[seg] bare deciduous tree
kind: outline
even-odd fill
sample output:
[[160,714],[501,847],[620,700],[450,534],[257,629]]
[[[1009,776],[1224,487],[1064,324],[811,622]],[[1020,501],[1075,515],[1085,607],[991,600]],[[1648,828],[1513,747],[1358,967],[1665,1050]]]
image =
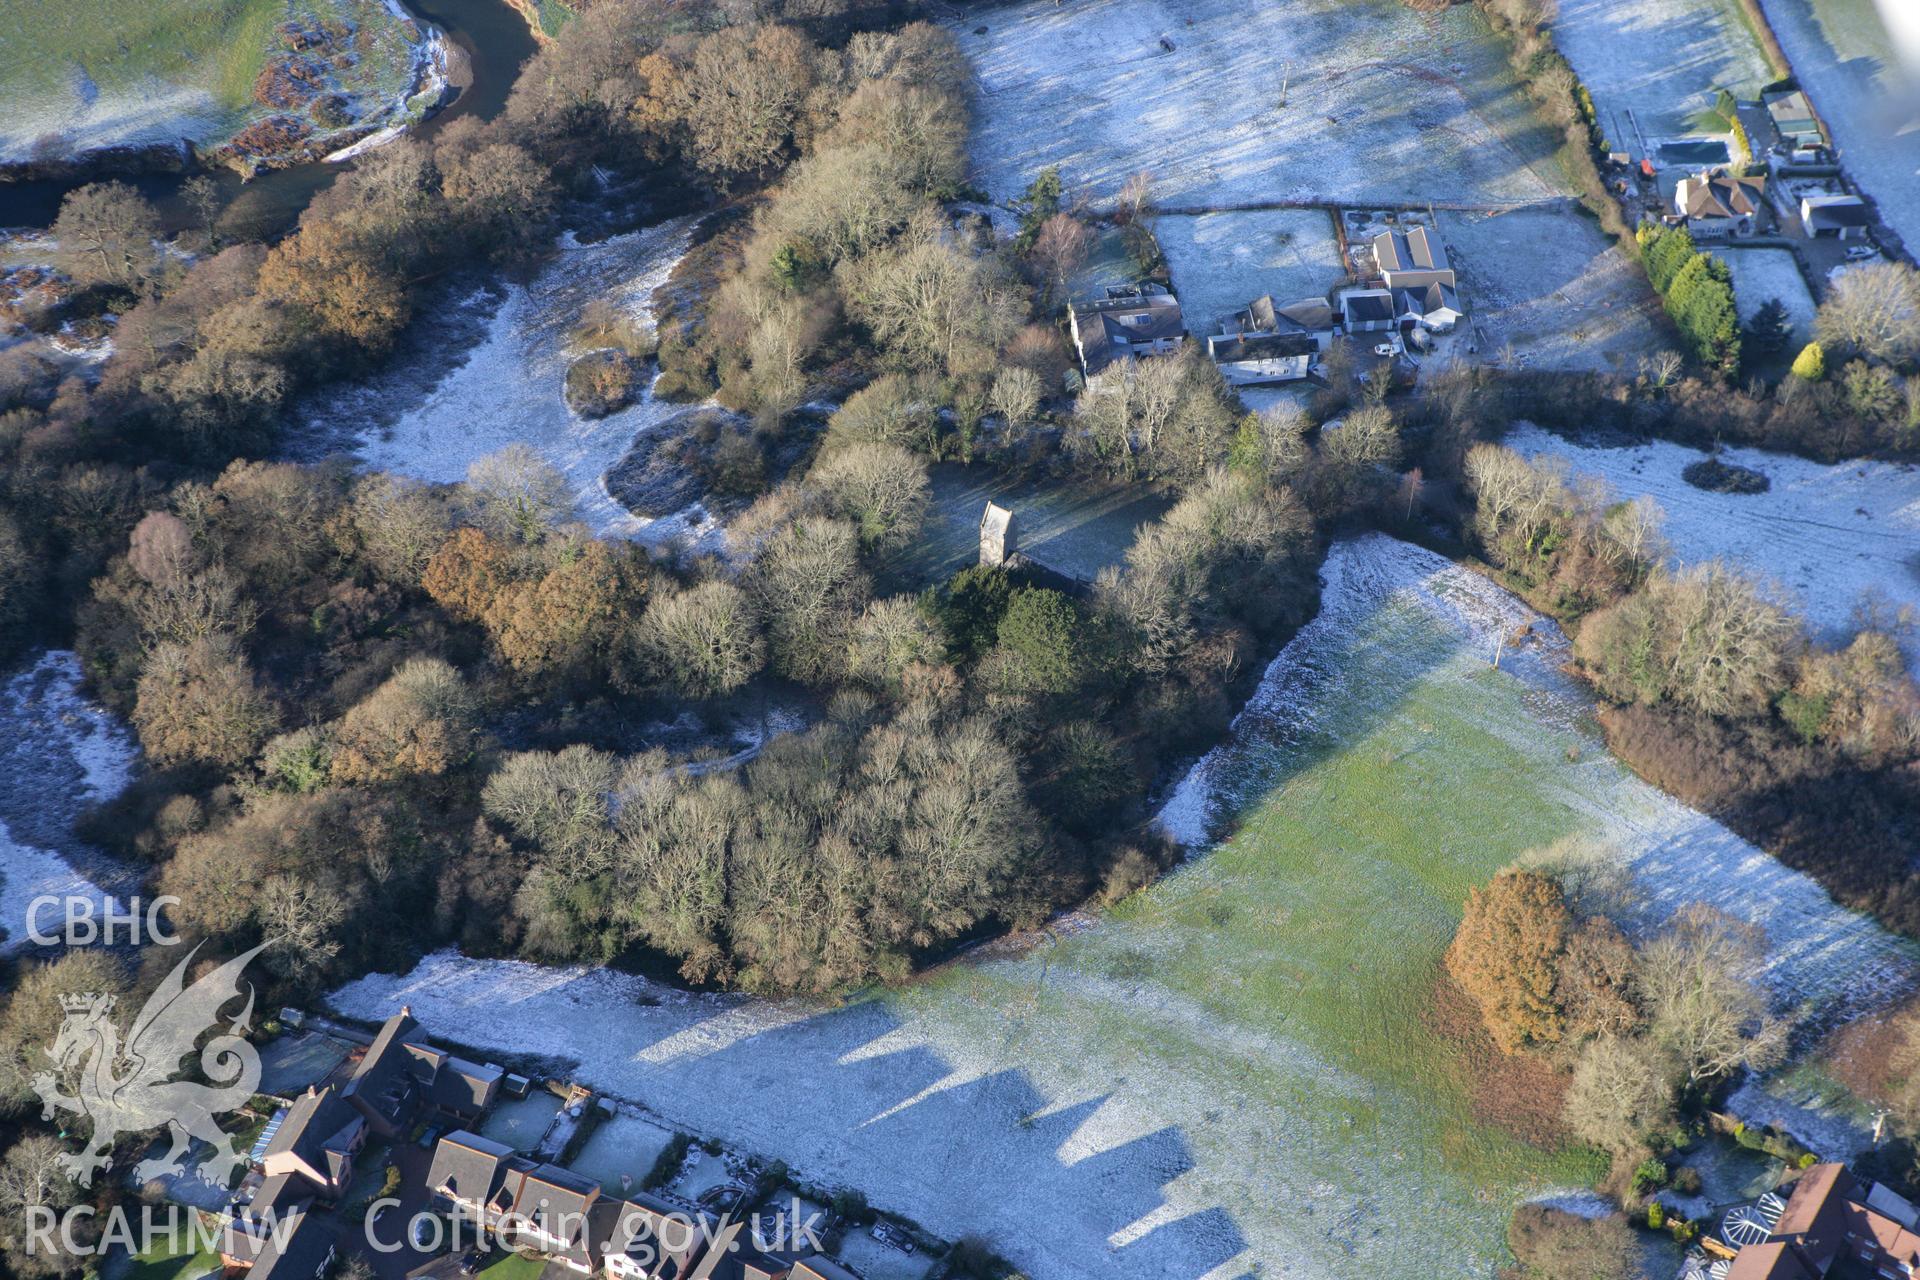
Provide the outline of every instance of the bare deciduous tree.
[[1674,1057],[1677,1067],[1692,1084],[1723,1078],[1741,1067],[1763,1069],[1777,1062],[1784,1051],[1788,1024],[1772,1015],[1760,977],[1766,958],[1764,932],[1701,902],[1685,907],[1656,938],[1641,950],[1641,985],[1647,993],[1651,1018],[1650,1037]]
[[1886,261],[1855,266],[1837,274],[1828,296],[1815,317],[1815,334],[1826,347],[1850,350],[1878,362],[1901,363],[1920,353],[1920,273],[1903,263]]
[[1647,1135],[1671,1123],[1675,1099],[1672,1059],[1656,1044],[1646,1039],[1603,1036],[1589,1043],[1579,1059],[1565,1102],[1565,1119],[1576,1136],[1598,1147],[1621,1155],[1637,1150]]

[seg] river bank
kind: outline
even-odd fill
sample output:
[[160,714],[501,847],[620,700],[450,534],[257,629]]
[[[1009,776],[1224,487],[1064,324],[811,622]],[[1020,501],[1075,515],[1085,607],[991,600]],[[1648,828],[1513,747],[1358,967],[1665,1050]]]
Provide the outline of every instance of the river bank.
[[[326,148],[333,162],[323,158],[259,173],[249,179],[229,167],[204,165],[196,152],[176,139],[157,142],[122,154],[103,155],[99,163],[73,173],[27,180],[0,180],[0,228],[40,228],[51,224],[66,193],[89,182],[111,179],[127,182],[156,206],[168,231],[190,226],[195,213],[180,196],[187,179],[204,172],[214,182],[225,218],[240,227],[271,235],[290,225],[317,193],[330,185],[353,157],[334,154],[374,134],[374,129],[364,129]],[[423,28],[437,32],[446,93],[452,95],[433,113],[405,123],[403,131],[424,139],[465,115],[490,120],[503,108],[520,66],[538,47],[524,20],[503,0],[407,0],[407,8]]]

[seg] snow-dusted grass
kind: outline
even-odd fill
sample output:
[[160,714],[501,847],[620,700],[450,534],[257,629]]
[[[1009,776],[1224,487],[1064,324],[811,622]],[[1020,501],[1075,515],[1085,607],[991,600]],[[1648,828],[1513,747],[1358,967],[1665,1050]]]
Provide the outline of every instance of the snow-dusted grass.
[[1901,31],[1910,61],[1904,67],[1875,0],[1762,0],[1762,6],[1801,83],[1830,129],[1844,166],[1877,204],[1881,217],[1902,237],[1910,253],[1920,252],[1920,52],[1910,0],[1886,0],[1885,13],[1909,11]]
[[1487,335],[1479,358],[1498,356],[1509,343],[1519,361],[1528,367],[1633,371],[1640,357],[1660,346],[1652,316],[1658,305],[1641,268],[1589,218],[1570,211],[1526,209],[1494,215],[1439,213],[1438,227],[1460,279],[1460,293],[1468,314],[1467,326]]
[[923,1252],[908,1254],[895,1246],[876,1240],[869,1230],[856,1228],[845,1232],[836,1256],[865,1280],[923,1280],[932,1273],[935,1263]]
[[[82,696],[80,662],[72,652],[52,651],[23,667],[0,683],[0,922],[6,949],[26,944],[29,908],[36,897],[75,898],[102,905],[110,888],[124,895],[123,875],[75,839],[72,825],[86,806],[117,796],[129,780],[137,752],[129,735],[111,714]],[[61,927],[62,908],[41,911],[40,929],[57,933]]]
[[1785,306],[1794,334],[1791,349],[1795,350],[1812,336],[1812,327],[1816,306],[1791,251],[1784,249],[1722,247],[1715,252],[1728,264],[1733,276],[1737,309],[1742,323],[1749,323],[1770,299],[1778,298]]
[[973,150],[978,179],[998,200],[1016,195],[1044,165],[1059,164],[1070,185],[1110,198],[1131,172],[1150,171],[1161,204],[1208,205],[1278,198],[1405,202],[1427,200],[1529,200],[1570,190],[1553,154],[1557,139],[1541,128],[1506,65],[1504,50],[1469,6],[1425,17],[1392,0],[1293,0],[1283,5],[1220,0],[1108,0],[1097,6],[1026,0],[1013,5],[960,8],[949,23],[976,68],[982,89]]
[[525,1098],[505,1100],[498,1104],[486,1118],[481,1130],[482,1136],[522,1151],[533,1151],[561,1108],[562,1103],[559,1097],[536,1085]]
[[608,1195],[617,1195],[639,1187],[660,1153],[672,1140],[673,1132],[644,1117],[623,1113],[603,1121],[568,1165],[572,1170],[601,1184]]
[[[1660,440],[1623,447],[1589,447],[1525,424],[1508,435],[1506,443],[1528,457],[1548,455],[1564,459],[1574,472],[1602,476],[1621,499],[1651,495],[1666,512],[1665,534],[1677,560],[1684,563],[1722,557],[1773,584],[1779,597],[1803,615],[1822,639],[1837,640],[1847,636],[1857,604],[1871,594],[1895,605],[1920,608],[1920,467],[1861,461],[1830,466],[1750,448],[1723,448],[1722,459],[1760,471],[1772,481],[1767,493],[1751,495],[1720,494],[1694,488],[1682,479],[1683,467],[1703,456],[1698,450]],[[1905,647],[1910,662],[1920,662],[1920,635],[1909,634]]]
[[1016,547],[1062,572],[1091,581],[1103,567],[1121,562],[1137,528],[1160,518],[1173,503],[1170,497],[1139,486],[1109,486],[1087,482],[1012,480],[993,468],[946,463],[931,468],[932,505],[921,535],[890,567],[920,586],[941,582],[978,559],[980,518],[989,499],[1015,511]]
[[[1650,142],[1695,132],[1697,117],[1713,106],[1716,92],[1722,87],[1750,100],[1773,78],[1758,39],[1741,14],[1737,0],[1560,0],[1554,33],[1557,44],[1592,93],[1611,145],[1640,154],[1640,134]],[[1635,133],[1626,118],[1629,110],[1638,121],[1641,133]]]
[[1281,304],[1324,295],[1344,278],[1331,216],[1320,210],[1226,211],[1195,216],[1159,216],[1152,225],[1165,255],[1189,332],[1202,336],[1219,332],[1223,319],[1268,292]]
[[475,344],[462,348],[454,338],[410,351],[385,372],[310,403],[304,410],[305,432],[323,441],[343,441],[370,467],[433,481],[459,480],[473,461],[518,441],[534,447],[565,475],[573,489],[580,517],[602,536],[628,536],[651,542],[712,533],[712,523],[699,505],[652,522],[629,514],[608,495],[603,477],[636,437],[684,408],[645,396],[629,408],[594,421],[572,414],[563,397],[564,372],[573,355],[568,338],[587,302],[604,295],[650,328],[648,300],[687,248],[692,222],[681,219],[587,246],[564,241],[555,259],[530,284],[508,284]]

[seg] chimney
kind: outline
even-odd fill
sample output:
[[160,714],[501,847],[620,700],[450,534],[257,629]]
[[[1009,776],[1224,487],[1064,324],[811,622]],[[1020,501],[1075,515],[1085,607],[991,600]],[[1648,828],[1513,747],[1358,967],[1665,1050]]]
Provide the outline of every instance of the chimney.
[[411,1017],[412,1013],[410,1005],[406,1004],[403,1004],[399,1014],[404,1017]]

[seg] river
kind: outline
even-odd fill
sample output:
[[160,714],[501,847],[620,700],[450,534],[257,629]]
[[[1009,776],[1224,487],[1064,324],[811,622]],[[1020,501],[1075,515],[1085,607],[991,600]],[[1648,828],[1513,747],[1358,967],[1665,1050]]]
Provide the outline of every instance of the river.
[[[458,92],[454,100],[411,133],[428,138],[452,121],[470,115],[486,121],[502,111],[521,64],[537,49],[525,19],[502,0],[405,0],[415,15],[441,29],[460,56],[449,58],[449,81]],[[327,187],[349,165],[315,162],[264,173],[248,182],[224,167],[207,171],[219,188],[229,221],[253,234],[271,236],[289,227],[317,193]],[[0,183],[0,227],[45,227],[52,222],[67,192],[97,179]],[[169,230],[185,227],[192,217],[178,193],[191,173],[144,173],[121,178],[154,202]]]

